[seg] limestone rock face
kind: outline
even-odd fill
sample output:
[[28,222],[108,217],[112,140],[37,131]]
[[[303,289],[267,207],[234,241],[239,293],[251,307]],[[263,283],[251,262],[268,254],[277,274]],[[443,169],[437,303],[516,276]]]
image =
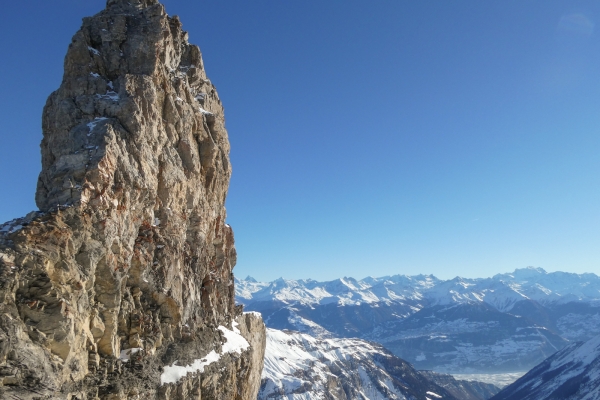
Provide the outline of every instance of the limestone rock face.
[[[205,72],[199,47],[188,44],[188,36],[177,17],[169,17],[158,0],[108,0],[106,10],[86,19],[67,50],[63,83],[49,98],[43,112],[42,170],[35,199],[41,211],[0,226],[0,398],[30,399],[256,399],[264,355],[265,331],[261,318],[253,314],[243,314],[234,304],[233,268],[236,261],[233,232],[225,222],[226,213],[224,205],[230,177],[229,145],[221,102]],[[189,366],[189,373],[174,382],[164,379],[165,370],[173,366]],[[217,360],[198,361],[215,354]],[[243,344],[235,349],[234,340]]]

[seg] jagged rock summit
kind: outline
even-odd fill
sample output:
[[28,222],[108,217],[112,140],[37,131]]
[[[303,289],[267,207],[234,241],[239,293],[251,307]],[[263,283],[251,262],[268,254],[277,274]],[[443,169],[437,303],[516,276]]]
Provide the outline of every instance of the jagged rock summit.
[[259,315],[242,313],[234,304],[234,281],[232,271],[236,261],[233,233],[227,224],[224,205],[230,178],[229,147],[222,106],[214,87],[206,77],[199,47],[188,44],[188,36],[177,17],[169,17],[158,0],[108,0],[106,9],[85,20],[69,46],[62,85],[49,97],[43,113],[42,169],[35,198],[40,211],[0,226],[0,397],[10,399],[256,399],[264,356],[265,330]]

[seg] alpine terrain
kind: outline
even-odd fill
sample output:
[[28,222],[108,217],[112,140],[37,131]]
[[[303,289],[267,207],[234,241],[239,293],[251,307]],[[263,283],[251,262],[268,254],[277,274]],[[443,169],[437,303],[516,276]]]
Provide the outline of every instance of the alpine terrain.
[[269,328],[294,330],[309,334],[318,338],[359,338],[379,343],[399,357],[409,362],[420,370],[433,370],[446,373],[494,373],[525,372],[574,341],[588,340],[600,332],[600,277],[594,274],[548,273],[538,268],[526,268],[484,279],[455,278],[450,280],[442,280],[430,275],[408,276],[401,275],[363,279],[343,278],[327,282],[279,279],[272,282],[258,282],[249,277],[236,283],[236,299],[249,310],[260,312]]

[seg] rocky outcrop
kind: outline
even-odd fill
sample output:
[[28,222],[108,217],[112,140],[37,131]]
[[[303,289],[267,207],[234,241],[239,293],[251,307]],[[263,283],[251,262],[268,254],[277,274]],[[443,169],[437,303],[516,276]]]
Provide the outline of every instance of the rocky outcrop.
[[[229,146],[221,102],[205,72],[199,48],[188,43],[188,36],[177,17],[169,17],[157,0],[108,0],[106,10],[86,19],[67,50],[63,83],[48,99],[43,115],[42,169],[35,198],[41,211],[0,226],[0,397],[24,399],[249,399],[257,397],[266,334],[260,317],[235,307],[233,270],[236,260],[233,233],[227,223],[224,205],[230,177]],[[175,377],[164,378],[169,371],[178,371]]]

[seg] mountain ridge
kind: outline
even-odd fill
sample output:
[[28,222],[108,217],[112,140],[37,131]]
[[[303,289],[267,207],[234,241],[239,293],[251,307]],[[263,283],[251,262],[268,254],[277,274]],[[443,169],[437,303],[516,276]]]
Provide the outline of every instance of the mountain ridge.
[[355,337],[378,342],[419,369],[430,369],[447,373],[469,373],[482,372],[493,373],[524,372],[573,341],[587,340],[600,330],[600,277],[594,273],[581,274],[554,272],[549,273],[540,268],[525,268],[487,278],[472,279],[457,277],[447,280],[424,274],[412,276],[396,275],[358,280],[348,277],[322,282],[310,279],[296,280],[278,279],[272,282],[236,281],[236,301],[245,305],[246,309],[261,312],[270,328],[295,330],[323,338],[342,337]]
[[540,399],[557,400],[600,400],[600,335],[585,342],[573,343],[549,357],[511,385],[504,388],[501,392],[494,396],[491,400],[536,400]]
[[[512,273],[497,274],[489,278],[463,278],[458,276],[447,280],[439,279],[433,275],[394,275],[377,278],[367,277],[360,280],[350,277],[339,278],[331,281],[318,281],[311,279],[286,280],[282,277],[270,282],[260,282],[253,278],[249,280],[236,280],[238,289],[237,296],[241,302],[268,299],[275,299],[287,302],[300,301],[309,304],[338,301],[341,305],[392,301],[408,299],[419,300],[423,297],[428,297],[436,304],[449,304],[455,302],[475,302],[486,301],[502,311],[508,311],[518,300],[533,300],[544,303],[579,301],[596,301],[600,303],[600,276],[592,273],[577,274],[558,271],[549,273],[542,268],[527,268],[517,269]],[[506,291],[502,298],[512,297],[507,304],[500,304],[496,302],[494,293],[500,290]],[[530,281],[535,277],[535,282]]]

